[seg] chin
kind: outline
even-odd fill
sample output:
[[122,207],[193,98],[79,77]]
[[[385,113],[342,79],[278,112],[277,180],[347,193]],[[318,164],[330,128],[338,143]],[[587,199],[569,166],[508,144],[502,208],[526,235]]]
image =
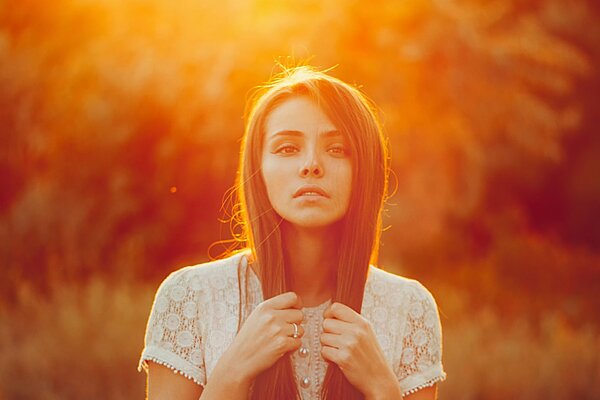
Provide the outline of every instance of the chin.
[[314,229],[330,227],[335,224],[341,220],[343,216],[327,216],[320,214],[322,215],[287,216],[283,216],[284,220],[285,220],[290,224],[298,227]]

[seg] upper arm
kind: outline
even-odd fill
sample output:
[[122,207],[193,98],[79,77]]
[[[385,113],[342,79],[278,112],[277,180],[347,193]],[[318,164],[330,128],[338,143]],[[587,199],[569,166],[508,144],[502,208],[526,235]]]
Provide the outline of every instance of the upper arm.
[[148,360],[147,391],[147,400],[166,400],[170,399],[189,400],[198,400],[201,395],[203,390],[202,386],[164,366]]

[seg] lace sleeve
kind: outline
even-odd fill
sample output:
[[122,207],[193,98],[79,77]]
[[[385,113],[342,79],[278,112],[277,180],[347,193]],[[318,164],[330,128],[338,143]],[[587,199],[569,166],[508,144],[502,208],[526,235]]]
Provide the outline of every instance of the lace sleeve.
[[189,269],[183,268],[169,275],[160,286],[156,294],[147,325],[145,337],[145,345],[138,366],[138,371],[144,370],[148,372],[147,361],[152,361],[163,365],[203,386],[206,380],[202,339],[200,334],[198,314],[199,286],[197,280],[190,279]]
[[410,289],[406,325],[402,341],[403,345],[399,364],[396,369],[396,373],[403,391],[403,395],[411,394],[425,387],[429,387],[446,378],[446,374],[443,369],[441,357],[442,353],[442,340],[441,325],[435,300],[429,291],[422,285],[415,281]]

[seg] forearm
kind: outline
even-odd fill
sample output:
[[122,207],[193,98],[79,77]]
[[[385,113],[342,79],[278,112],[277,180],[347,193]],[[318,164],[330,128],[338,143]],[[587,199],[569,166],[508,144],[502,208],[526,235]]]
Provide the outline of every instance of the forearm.
[[387,391],[383,391],[376,394],[365,396],[365,400],[400,400],[404,399],[404,398],[400,389],[399,388],[397,389],[392,389]]
[[248,394],[250,385],[244,382],[229,379],[227,380],[213,376],[207,383],[200,398],[202,400],[216,400],[225,399],[238,400],[244,400],[248,399]]
[[402,391],[399,382],[394,378],[396,377],[391,377],[376,384],[371,392],[365,394],[365,400],[403,400]]
[[202,400],[218,400],[223,399],[240,400],[244,400],[248,399],[248,395],[251,384],[251,380],[239,366],[239,363],[230,362],[227,352],[218,362],[209,378],[200,398]]

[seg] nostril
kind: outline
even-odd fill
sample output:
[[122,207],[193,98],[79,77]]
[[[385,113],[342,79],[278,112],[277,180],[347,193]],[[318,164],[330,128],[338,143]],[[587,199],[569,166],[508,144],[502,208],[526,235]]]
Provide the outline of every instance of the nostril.
[[311,166],[313,167],[303,167],[300,171],[300,175],[303,176],[315,175],[318,176],[322,174],[320,167],[316,166]]

